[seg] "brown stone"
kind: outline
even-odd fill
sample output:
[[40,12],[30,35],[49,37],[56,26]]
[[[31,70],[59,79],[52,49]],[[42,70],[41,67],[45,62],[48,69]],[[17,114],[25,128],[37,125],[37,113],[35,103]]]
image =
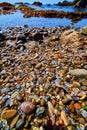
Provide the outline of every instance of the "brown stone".
[[54,54],[54,59],[58,59],[59,55],[58,54]]
[[78,110],[81,109],[81,105],[79,103],[75,103],[74,106],[74,108]]
[[16,109],[12,109],[10,110],[6,110],[2,111],[1,116],[1,118],[6,119],[14,117],[16,115],[17,111]]
[[61,44],[65,45],[64,46],[68,45],[74,48],[75,48],[81,45],[80,38],[81,40],[81,33],[77,31],[74,30],[74,29],[70,29],[65,31],[61,34],[60,40]]
[[37,70],[38,69],[42,66],[42,63],[38,63],[36,66]]
[[72,86],[73,87],[80,87],[80,83],[75,81],[73,81]]
[[10,125],[10,128],[13,128],[17,122],[19,118],[19,115],[15,116],[17,117],[14,117]]

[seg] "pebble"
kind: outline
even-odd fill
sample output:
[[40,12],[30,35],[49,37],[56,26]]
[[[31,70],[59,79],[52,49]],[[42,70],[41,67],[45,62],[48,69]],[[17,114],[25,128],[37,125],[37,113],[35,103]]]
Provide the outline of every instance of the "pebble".
[[42,63],[38,63],[36,66],[36,69],[39,69],[42,65]]
[[85,26],[82,28],[81,29],[82,34],[87,35],[87,26]]
[[26,36],[23,34],[18,34],[17,37],[18,42],[20,40],[24,42],[26,42]]
[[68,126],[69,125],[69,121],[64,111],[61,111],[61,118],[64,122],[65,126]]
[[31,102],[25,101],[27,102],[23,102],[20,106],[21,110],[26,114],[28,114],[34,111],[35,109],[35,105]]
[[44,114],[45,110],[45,108],[43,107],[39,107],[38,109],[37,107],[36,113],[37,117],[38,117],[42,118]]
[[20,119],[17,121],[16,128],[17,130],[18,128],[18,130],[22,128],[25,122],[24,119]]
[[81,115],[85,118],[87,118],[87,111],[86,111],[82,109],[81,110]]
[[76,110],[80,110],[81,109],[81,105],[79,103],[75,103],[74,106],[74,107]]
[[13,109],[9,110],[3,110],[1,114],[1,118],[6,119],[8,119],[14,117],[16,115],[17,111],[16,109]]
[[10,125],[11,130],[13,128],[14,128],[19,118],[19,115],[16,115],[18,116],[14,117]]
[[75,81],[73,81],[72,86],[73,87],[80,87],[80,83]]
[[[2,128],[8,129],[12,128],[13,129],[21,129],[26,130],[30,129],[45,130],[62,130],[64,129],[73,130],[78,128],[79,130],[83,129],[86,125],[87,119],[87,107],[86,109],[87,103],[86,99],[87,97],[87,69],[85,68],[86,62],[86,44],[73,49],[71,41],[77,44],[74,38],[69,41],[65,46],[61,43],[60,38],[62,32],[67,29],[68,36],[70,37],[75,34],[75,38],[79,40],[76,36],[81,36],[78,35],[79,29],[75,33],[75,29],[70,31],[67,27],[45,28],[28,28],[16,26],[16,27],[9,28],[1,33],[5,36],[2,42],[5,45],[2,47],[0,47],[0,71],[1,69],[0,78],[0,115]],[[83,39],[78,44],[82,43],[86,43],[86,36],[82,34]],[[66,36],[68,41],[67,34]],[[63,38],[64,43],[65,42]]]
[[72,76],[78,77],[82,77],[87,76],[87,70],[83,69],[74,69],[69,71]]

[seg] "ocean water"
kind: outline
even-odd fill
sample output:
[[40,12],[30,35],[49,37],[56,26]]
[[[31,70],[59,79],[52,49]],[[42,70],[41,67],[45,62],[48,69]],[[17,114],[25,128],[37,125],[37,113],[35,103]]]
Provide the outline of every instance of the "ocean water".
[[[81,20],[74,24],[73,24],[71,19],[63,18],[45,18],[39,17],[41,18],[34,17],[28,18],[24,18],[22,13],[19,11],[18,11],[14,13],[9,15],[0,15],[0,28],[2,28],[2,29],[7,27],[10,26],[21,26],[25,24],[27,24],[29,28],[34,27],[41,27],[46,26],[44,27],[48,27],[52,28],[50,27],[65,26],[72,26],[76,28],[82,27],[87,25],[87,18]],[[20,2],[27,3],[27,5],[32,7],[38,10],[55,10],[60,11],[62,10],[66,12],[70,12],[83,11],[87,12],[87,9],[82,9],[84,10],[78,9],[76,9],[72,7],[67,7],[55,6],[54,4],[58,3],[60,0],[13,0],[15,1],[9,0],[0,0],[0,2],[8,2],[14,4]],[[34,6],[31,4],[35,1],[39,1],[43,3],[43,6],[40,7]],[[47,4],[51,4],[51,6],[47,6]],[[73,0],[68,0],[71,1]],[[64,0],[61,0],[62,1]]]
[[[43,3],[44,4],[50,4],[48,3],[53,4],[60,2],[58,1],[62,2],[64,0],[0,0],[0,2],[8,2],[13,3],[20,2],[24,2],[25,4],[25,2],[29,3],[33,3],[34,1],[38,1]],[[74,1],[72,0],[67,0],[70,1]]]

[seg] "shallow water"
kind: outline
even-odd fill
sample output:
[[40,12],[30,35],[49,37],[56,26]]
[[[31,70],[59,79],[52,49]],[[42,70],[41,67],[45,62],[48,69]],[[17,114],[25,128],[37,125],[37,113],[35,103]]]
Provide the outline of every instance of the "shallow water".
[[[50,27],[65,26],[71,26],[72,23],[70,19],[64,18],[60,19],[62,18],[44,18],[40,17],[40,18],[35,17],[27,18],[23,18],[23,14],[19,11],[17,12],[13,13],[15,14],[5,15],[0,15],[0,26],[2,29],[5,28],[9,26],[15,27],[16,26],[23,26],[21,25],[27,24],[29,28],[34,27],[41,27],[46,26],[44,27],[48,27],[52,28]],[[84,19],[82,20],[77,23],[72,26],[76,28],[77,28],[85,26],[86,24],[87,19]]]
[[[69,19],[65,18],[60,19],[62,18],[40,18],[42,17],[38,18],[34,17],[28,18],[23,18],[23,14],[19,11],[18,11],[14,13],[9,15],[0,15],[0,26],[2,29],[7,27],[10,26],[21,26],[25,24],[26,24],[30,27],[44,27],[42,26],[49,27],[65,26],[72,26],[72,23],[73,22]],[[62,10],[66,12],[73,12],[80,11],[78,12],[82,11],[87,12],[87,9],[85,9],[83,10],[71,7],[67,7],[55,6],[54,3],[58,3],[58,0],[46,0],[48,1],[44,0],[38,0],[44,4],[40,7],[35,6],[30,3],[32,3],[37,0],[17,0],[11,1],[13,0],[8,0],[5,2],[15,3],[19,2],[23,2],[27,4],[27,5],[32,7],[38,10],[53,10],[62,11]],[[86,25],[87,25],[87,17],[86,19],[82,19],[82,20],[73,25],[73,27],[78,28],[78,27],[82,27]],[[4,2],[6,0],[0,0],[0,2]],[[48,4],[49,3],[52,5],[48,6]],[[18,4],[15,5],[18,6]],[[73,0],[68,0],[71,1]]]

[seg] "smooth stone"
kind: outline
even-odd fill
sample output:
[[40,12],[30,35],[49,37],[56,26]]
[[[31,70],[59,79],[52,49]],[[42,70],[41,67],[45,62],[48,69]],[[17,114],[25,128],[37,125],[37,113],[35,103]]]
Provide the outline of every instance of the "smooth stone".
[[17,111],[16,109],[12,109],[10,110],[3,110],[1,114],[1,118],[6,119],[14,117],[16,115]]
[[43,40],[43,35],[40,33],[38,32],[33,35],[33,39],[36,41]]
[[79,77],[83,77],[87,76],[87,70],[83,69],[74,69],[69,71],[72,76]]
[[22,44],[18,44],[17,47],[17,49],[20,49],[20,51],[24,51],[26,48],[26,46]]
[[85,69],[87,70],[87,65],[85,65],[84,68]]
[[18,129],[18,130],[22,128],[25,122],[24,119],[19,119],[16,125],[16,129]]
[[31,130],[39,130],[41,129],[37,126],[33,126],[32,125]]
[[80,111],[82,116],[85,118],[87,118],[87,111],[86,111],[82,109]]
[[67,117],[65,112],[63,111],[61,111],[61,118],[64,122],[65,126],[68,126],[69,125],[69,121]]
[[76,31],[73,29],[68,29],[70,30],[66,30],[61,33],[61,35],[60,40],[63,45],[68,45],[72,47],[73,48],[75,48],[81,45],[83,43],[80,42],[81,34],[80,32]]
[[73,87],[80,87],[80,83],[75,81],[73,81],[72,86]]
[[2,70],[1,72],[2,76],[4,74],[6,74],[6,70]]
[[17,115],[12,121],[10,125],[10,128],[13,128],[17,122],[19,118],[19,115]]
[[25,43],[21,40],[20,40],[16,42],[17,45]]
[[81,33],[85,35],[87,35],[87,26],[86,26],[82,28],[81,29]]
[[5,41],[6,36],[2,33],[4,32],[0,32],[0,41],[1,43],[4,39]]
[[43,107],[39,107],[38,109],[37,107],[36,113],[37,117],[38,117],[42,118],[45,111],[45,108]]
[[74,106],[75,109],[77,110],[81,109],[81,105],[79,103],[75,103]]
[[24,42],[26,42],[26,36],[23,34],[18,34],[17,37],[18,42],[20,40]]
[[4,43],[0,42],[0,47],[3,47],[4,45]]
[[26,114],[28,114],[34,111],[35,109],[35,105],[31,102],[25,101],[27,102],[23,102],[20,107],[22,111]]
[[42,63],[38,63],[36,66],[36,69],[39,69],[42,65]]

